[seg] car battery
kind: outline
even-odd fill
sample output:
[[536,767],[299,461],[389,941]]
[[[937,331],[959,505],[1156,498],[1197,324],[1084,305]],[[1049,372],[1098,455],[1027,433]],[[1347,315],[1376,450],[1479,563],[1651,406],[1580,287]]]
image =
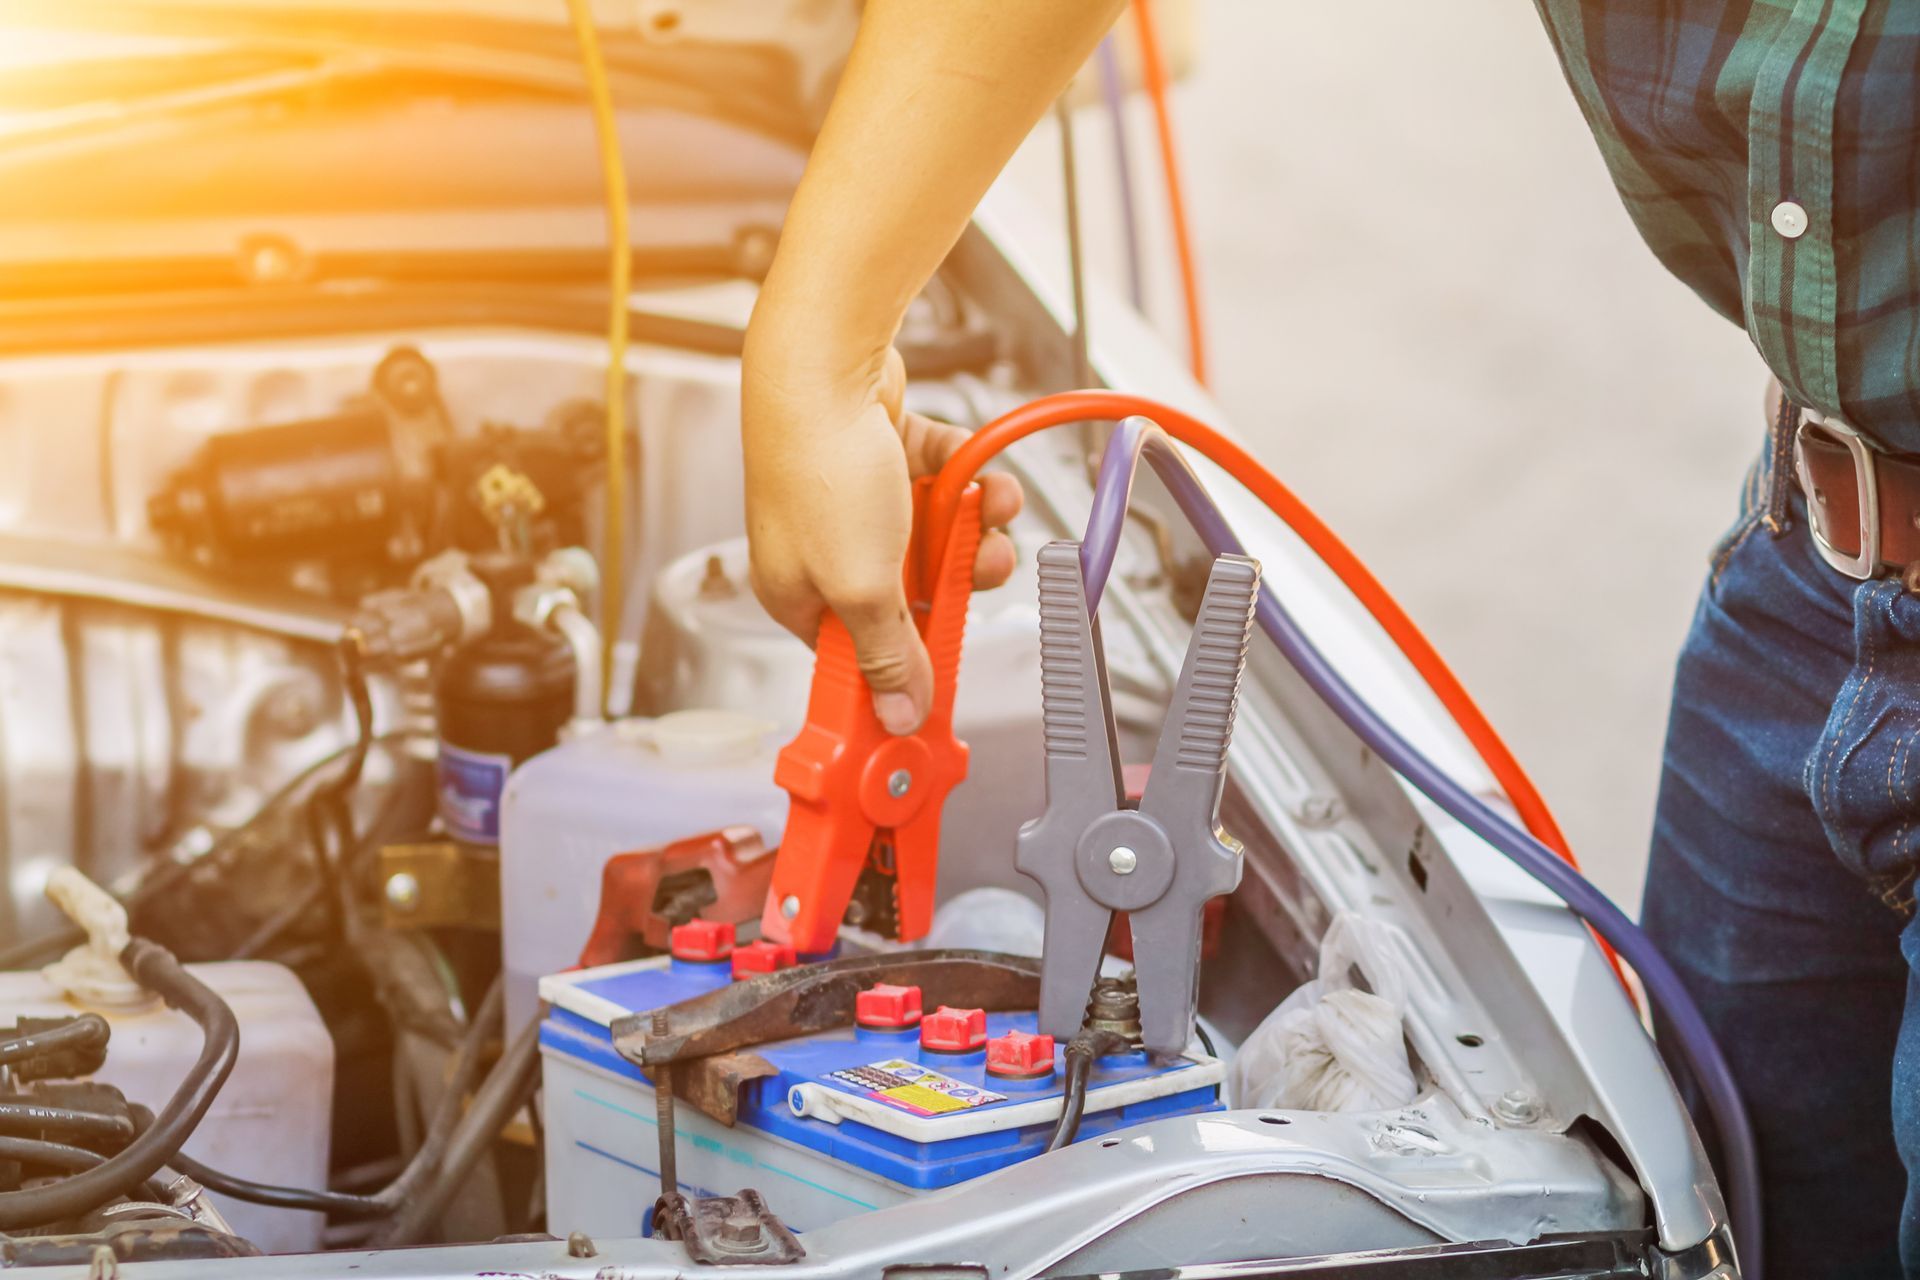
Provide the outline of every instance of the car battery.
[[[724,1127],[683,1102],[674,1109],[679,1190],[690,1196],[730,1195],[754,1187],[787,1225],[801,1232],[981,1176],[1042,1153],[1063,1107],[1064,1046],[1036,1033],[1035,1013],[921,1008],[917,987],[876,987],[860,995],[859,1025],[754,1047],[776,1072],[742,1085],[736,1126]],[[674,933],[675,955],[549,976],[539,986],[549,1011],[541,1024],[548,1230],[611,1237],[647,1234],[660,1183],[656,1098],[644,1072],[614,1051],[608,1026],[618,1019],[702,995],[743,975],[782,965],[781,949],[763,941],[730,953],[723,945],[685,945],[686,929]],[[1198,1052],[1161,1065],[1136,1052],[1100,1058],[1092,1070],[1078,1139],[1085,1140],[1163,1116],[1216,1110],[1222,1064]]]

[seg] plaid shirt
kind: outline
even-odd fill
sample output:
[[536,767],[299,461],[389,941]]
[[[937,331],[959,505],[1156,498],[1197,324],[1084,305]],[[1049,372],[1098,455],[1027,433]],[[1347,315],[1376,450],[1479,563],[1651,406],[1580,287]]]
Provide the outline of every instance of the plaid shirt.
[[1720,313],[1743,327],[1793,399],[1853,423],[1895,449],[1920,452],[1920,4],[1908,0],[1536,0],[1579,102],[1636,227],[1662,262]]

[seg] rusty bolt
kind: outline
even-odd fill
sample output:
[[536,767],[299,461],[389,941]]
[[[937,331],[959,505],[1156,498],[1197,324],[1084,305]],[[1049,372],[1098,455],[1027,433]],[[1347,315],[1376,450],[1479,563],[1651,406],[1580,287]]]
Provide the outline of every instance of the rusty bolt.
[[762,1224],[756,1215],[744,1205],[730,1213],[717,1224],[717,1244],[726,1252],[746,1253],[758,1250],[764,1243],[764,1233]]

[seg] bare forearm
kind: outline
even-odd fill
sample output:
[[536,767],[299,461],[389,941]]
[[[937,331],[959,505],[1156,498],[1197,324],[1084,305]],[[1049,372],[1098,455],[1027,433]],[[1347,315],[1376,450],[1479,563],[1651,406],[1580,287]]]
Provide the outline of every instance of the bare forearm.
[[[934,676],[902,589],[901,570],[912,530],[911,478],[936,471],[966,437],[963,431],[903,411],[904,370],[891,346],[900,317],[953,244],[990,183],[1114,18],[1123,0],[868,0],[855,48],[786,220],[779,250],[750,324],[743,368],[742,419],[749,536],[756,592],[773,616],[802,637],[813,637],[825,608],[849,627],[879,722],[896,734],[913,731],[930,706]],[[985,536],[973,568],[977,587],[1002,583],[1013,569],[1013,548],[1004,531]],[[1016,516],[1022,497],[1011,475],[983,480],[982,520],[991,530]]]
[[862,368],[818,369],[819,375],[861,376],[889,345],[904,310],[957,239],[977,203],[1030,129],[1068,82],[1121,9],[1122,0],[870,0],[843,79],[786,220],[779,254],[766,282],[755,323],[757,355],[777,361],[803,347],[809,356],[839,353],[829,364],[855,358]]

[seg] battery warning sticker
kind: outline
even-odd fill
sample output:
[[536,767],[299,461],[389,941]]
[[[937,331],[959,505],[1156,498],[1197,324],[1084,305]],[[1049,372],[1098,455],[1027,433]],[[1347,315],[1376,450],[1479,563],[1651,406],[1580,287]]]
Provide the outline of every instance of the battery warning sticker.
[[917,1063],[894,1059],[830,1073],[828,1079],[868,1092],[868,1096],[911,1113],[924,1116],[947,1114],[1005,1100],[1006,1096],[930,1070]]

